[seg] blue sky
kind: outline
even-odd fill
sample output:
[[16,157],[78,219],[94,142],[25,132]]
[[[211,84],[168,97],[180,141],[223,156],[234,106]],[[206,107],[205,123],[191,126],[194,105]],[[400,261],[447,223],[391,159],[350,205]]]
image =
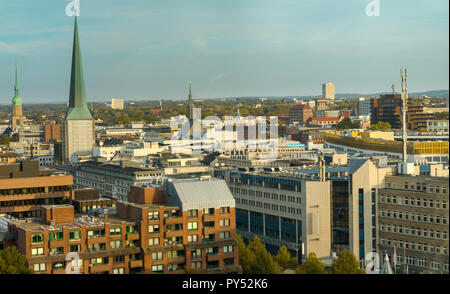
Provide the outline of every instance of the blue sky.
[[[113,97],[130,100],[153,99],[186,99],[189,81],[193,80],[193,98],[248,96],[320,95],[322,82],[335,82],[337,93],[366,93],[389,91],[393,82],[400,88],[400,68],[408,68],[408,88],[409,92],[449,88],[449,29],[448,0],[380,0],[380,17],[367,17],[365,10],[368,0],[131,0],[80,0],[79,31],[88,101],[108,100]],[[68,100],[73,30],[73,17],[66,16],[65,7],[69,0],[0,0],[0,104],[9,103],[13,95],[14,63],[18,63],[21,94],[24,103],[53,102],[64,102]]]

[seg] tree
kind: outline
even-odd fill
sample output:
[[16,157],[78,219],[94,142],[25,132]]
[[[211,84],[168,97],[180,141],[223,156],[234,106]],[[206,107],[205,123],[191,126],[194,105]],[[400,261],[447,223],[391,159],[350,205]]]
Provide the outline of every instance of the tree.
[[256,234],[248,246],[248,250],[254,255],[254,262],[250,265],[250,274],[276,274],[281,273],[281,270],[277,263],[274,261],[272,256],[267,251],[265,247],[261,242],[258,236]]
[[384,122],[380,121],[378,122],[374,125],[373,125],[368,129],[371,130],[387,130],[391,129],[391,125],[387,122]]
[[27,260],[25,256],[19,252],[15,246],[10,246],[3,250],[0,250],[0,274],[31,274],[35,272],[27,267]]
[[354,254],[346,249],[344,249],[338,257],[338,258],[334,260],[333,264],[331,265],[330,272],[332,274],[364,274],[365,270],[361,268],[360,269],[359,263]]
[[282,245],[284,246],[281,246],[277,254],[274,259],[283,270],[288,269],[295,269],[297,266],[297,259],[292,257],[286,246]]
[[316,254],[312,252],[308,256],[305,262],[297,269],[296,273],[299,274],[325,274],[325,264],[317,258]]
[[274,260],[272,256],[267,251],[265,247],[261,242],[259,238],[255,235],[252,241],[246,247],[242,239],[239,235],[236,235],[236,239],[238,243],[240,264],[242,267],[244,274],[277,274],[282,272],[279,266]]
[[250,273],[251,269],[251,266],[254,262],[255,256],[249,251],[240,235],[236,234],[235,237],[238,243],[239,255],[239,262],[242,267],[243,271],[243,273]]
[[336,125],[336,129],[354,129],[359,128],[359,124],[357,123],[353,123],[351,119],[349,118],[344,118]]

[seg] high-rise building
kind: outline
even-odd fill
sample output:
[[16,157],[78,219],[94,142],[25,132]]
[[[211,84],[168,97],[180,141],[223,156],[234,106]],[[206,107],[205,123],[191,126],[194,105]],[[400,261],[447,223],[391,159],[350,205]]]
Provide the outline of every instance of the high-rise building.
[[60,142],[61,140],[61,124],[45,124],[44,127],[44,142],[46,142],[46,143],[51,141],[56,142]]
[[87,106],[83,73],[80,46],[78,34],[77,18],[75,16],[74,37],[73,44],[72,65],[70,86],[69,105],[64,122],[63,123],[63,134],[62,138],[63,148],[63,158],[64,162],[69,163],[74,161],[74,156],[81,155],[91,155],[94,142],[94,123],[90,112]]
[[322,84],[322,96],[326,98],[328,100],[335,100],[335,84],[331,83],[324,83],[326,84]]
[[15,132],[18,126],[22,126],[24,124],[24,120],[25,118],[22,113],[22,99],[19,95],[19,91],[17,75],[17,64],[16,66],[15,79],[14,92],[14,96],[12,100],[12,107],[11,128],[11,132]]

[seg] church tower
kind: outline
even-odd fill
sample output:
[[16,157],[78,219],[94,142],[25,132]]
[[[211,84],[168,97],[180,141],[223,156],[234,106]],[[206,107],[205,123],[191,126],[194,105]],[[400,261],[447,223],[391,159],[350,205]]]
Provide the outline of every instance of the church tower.
[[11,127],[11,131],[14,132],[16,131],[18,126],[22,126],[24,123],[24,118],[22,114],[22,99],[19,95],[19,91],[17,73],[17,66],[16,64],[15,81],[14,92],[15,94],[12,100],[12,108]]
[[94,123],[90,112],[87,105],[81,56],[80,44],[78,34],[77,18],[75,17],[73,48],[69,99],[69,103],[66,116],[63,122],[62,134],[63,152],[63,161],[66,163],[72,163],[76,161],[76,155],[91,155],[94,144]]

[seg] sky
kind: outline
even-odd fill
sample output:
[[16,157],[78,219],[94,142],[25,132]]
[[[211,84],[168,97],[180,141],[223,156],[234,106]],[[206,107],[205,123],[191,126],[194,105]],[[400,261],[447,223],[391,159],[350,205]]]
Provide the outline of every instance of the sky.
[[[189,82],[192,81],[193,98],[208,98],[250,96],[292,96],[321,95],[321,83],[330,82],[336,83],[336,93],[372,93],[390,91],[393,83],[400,89],[400,68],[408,68],[408,92],[449,89],[449,0],[379,0],[380,16],[366,16],[366,6],[371,0],[126,0],[80,0],[80,14],[78,21],[86,90],[88,101],[105,101],[115,97],[130,100],[169,99],[187,99]],[[18,63],[20,94],[24,103],[68,102],[74,18],[66,15],[65,9],[70,0],[0,0],[0,104],[9,104],[13,96],[14,64]]]

